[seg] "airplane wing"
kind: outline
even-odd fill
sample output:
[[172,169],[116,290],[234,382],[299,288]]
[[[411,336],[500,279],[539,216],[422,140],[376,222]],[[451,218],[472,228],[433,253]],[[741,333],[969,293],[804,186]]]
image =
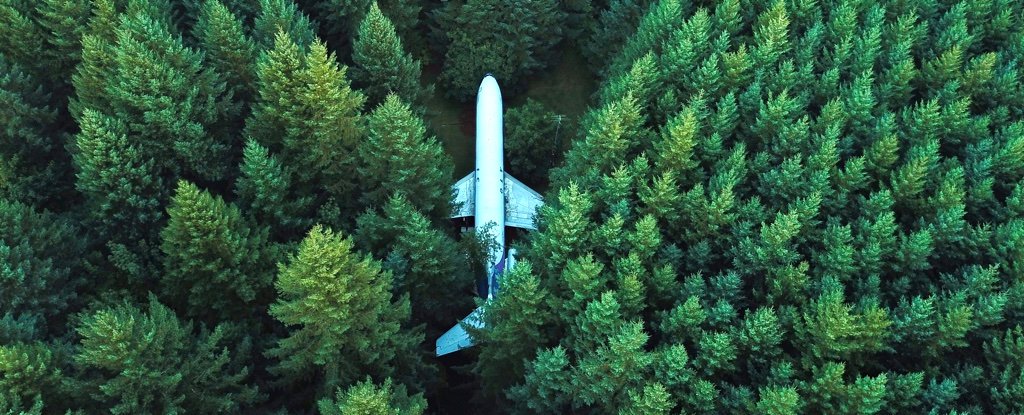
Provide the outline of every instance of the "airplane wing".
[[473,339],[463,327],[462,323],[472,327],[480,328],[483,327],[482,312],[482,308],[477,308],[459,323],[454,326],[436,340],[435,351],[437,356],[441,356],[473,346]]
[[456,195],[455,200],[459,208],[452,214],[451,218],[474,216],[475,199],[474,194],[476,175],[475,170],[455,183],[452,188]]
[[534,216],[538,208],[543,205],[543,199],[541,195],[518,180],[506,172],[505,177],[506,199],[506,226],[516,227],[525,229],[536,230]]

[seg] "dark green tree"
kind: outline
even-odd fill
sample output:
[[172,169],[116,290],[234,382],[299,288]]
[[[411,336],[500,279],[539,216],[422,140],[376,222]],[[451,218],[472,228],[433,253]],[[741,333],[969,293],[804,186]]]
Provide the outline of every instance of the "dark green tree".
[[306,232],[312,225],[312,196],[296,196],[292,185],[292,174],[265,148],[250,138],[243,151],[243,162],[240,168],[240,176],[236,182],[235,192],[238,197],[237,205],[254,218],[256,223],[271,227],[272,233],[277,239],[285,241],[294,239]]
[[524,77],[550,66],[553,56],[553,49],[562,39],[561,27],[565,16],[554,0],[533,0],[511,3],[494,0],[470,0],[463,4],[449,3],[446,7],[458,8],[450,11],[454,17],[450,23],[442,28],[450,42],[446,53],[441,79],[447,85],[446,94],[450,97],[465,102],[474,97],[478,86],[485,73],[491,73],[504,85],[506,94],[519,88]]
[[383,14],[375,1],[361,23],[353,43],[353,59],[352,77],[354,85],[366,94],[368,107],[375,107],[384,101],[389,94],[394,93],[406,103],[419,103],[426,91],[420,86],[421,70],[420,62],[414,59],[403,47],[403,43],[390,19]]
[[360,144],[358,151],[359,161],[358,171],[361,178],[362,204],[369,207],[383,206],[393,194],[402,194],[414,207],[422,212],[434,223],[450,216],[452,200],[450,181],[452,176],[450,159],[439,142],[434,137],[428,136],[424,121],[412,111],[411,107],[396,95],[392,94],[366,118],[366,140]]
[[527,99],[526,103],[520,106],[509,108],[504,117],[506,126],[505,139],[509,173],[531,185],[547,183],[548,171],[559,164],[562,152],[562,135],[571,134],[573,127],[567,117],[550,111],[541,103],[532,99]]
[[228,326],[219,325],[212,331],[204,329],[195,332],[192,323],[179,320],[172,311],[151,296],[147,312],[128,304],[121,304],[97,310],[85,316],[77,329],[81,344],[73,359],[83,374],[78,388],[95,402],[94,410],[122,414],[138,414],[188,412],[240,412],[259,399],[256,387],[247,384],[250,369],[243,364],[249,341],[233,341],[226,337]]
[[448,329],[451,323],[462,317],[469,308],[474,279],[467,266],[468,256],[462,252],[462,246],[434,225],[429,218],[416,209],[402,194],[398,193],[386,202],[379,213],[372,211],[359,216],[355,240],[383,262],[383,267],[393,274],[395,292],[409,295],[414,323],[427,323],[429,334],[439,334]]
[[156,269],[157,234],[164,220],[162,207],[167,195],[156,161],[142,150],[139,144],[129,140],[127,129],[123,123],[97,112],[88,109],[81,115],[81,130],[75,141],[75,164],[78,171],[75,186],[84,195],[89,214],[100,244],[106,245],[104,252],[111,264],[131,279],[130,285],[137,286],[154,275],[148,273]]
[[[0,297],[6,299],[0,307],[0,314],[7,316],[35,316],[47,319],[36,323],[34,329],[42,335],[54,329],[54,334],[62,328],[58,324],[64,319],[69,308],[76,304],[76,297],[86,282],[80,274],[82,270],[82,256],[85,250],[85,243],[78,228],[66,219],[45,211],[41,212],[21,203],[0,199],[0,253],[4,266],[0,272]],[[14,340],[0,336],[0,343]]]
[[0,192],[4,197],[47,208],[64,210],[67,201],[73,200],[71,159],[63,147],[69,136],[59,127],[60,117],[58,111],[48,104],[51,98],[36,79],[25,72],[21,66],[15,65],[0,54],[0,109],[5,115],[0,121],[0,129],[3,133],[0,148],[3,158],[0,162]]
[[188,182],[181,181],[168,207],[168,223],[161,233],[164,258],[164,271],[161,277],[161,286],[164,300],[180,307],[190,316],[210,322],[223,321],[241,321],[262,310],[270,303],[275,260],[273,251],[267,242],[268,229],[251,226],[242,216],[238,208]]
[[[201,48],[205,53],[204,64],[218,72],[226,84],[233,103],[244,108],[249,105],[255,93],[256,85],[255,65],[256,57],[256,45],[245,32],[242,23],[230,9],[218,0],[208,0],[202,6],[198,20],[193,30]],[[238,130],[241,126],[240,118],[237,124],[230,125],[232,130]]]

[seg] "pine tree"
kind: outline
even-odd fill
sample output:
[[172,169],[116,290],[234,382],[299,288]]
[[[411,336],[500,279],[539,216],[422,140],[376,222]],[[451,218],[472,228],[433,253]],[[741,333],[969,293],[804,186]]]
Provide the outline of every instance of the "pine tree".
[[253,25],[253,39],[262,50],[271,50],[275,45],[275,39],[279,32],[285,33],[290,40],[304,50],[313,44],[316,39],[316,28],[307,16],[301,11],[293,0],[259,0],[259,14],[255,19]]
[[650,1],[616,0],[609,0],[606,8],[601,10],[591,32],[580,42],[581,50],[588,60],[594,73],[600,73],[603,69],[619,52],[629,38],[635,31]]
[[[140,138],[141,149],[157,162],[161,170],[172,173],[172,177],[179,174],[195,174],[207,180],[218,180],[225,177],[227,168],[220,161],[233,159],[233,145],[228,137],[221,136],[220,124],[227,109],[224,103],[224,84],[216,73],[202,66],[202,55],[184,46],[181,40],[173,35],[164,15],[151,15],[143,10],[125,15],[115,30],[115,40],[109,48],[96,52],[112,54],[109,71],[97,87],[76,82],[76,88],[100,88],[104,91],[95,107],[92,102],[81,101],[93,109],[122,120],[129,133]],[[83,58],[85,66],[93,64],[90,51]],[[108,59],[98,56],[94,59]]]
[[409,318],[409,299],[403,296],[394,301],[390,292],[392,275],[382,270],[379,262],[353,251],[353,240],[317,225],[309,233],[286,263],[280,264],[276,286],[279,294],[278,299],[270,308],[270,314],[290,329],[288,336],[280,339],[275,347],[266,352],[267,356],[279,360],[270,370],[288,384],[313,375],[326,391],[351,384],[367,374],[377,377],[409,376],[407,364],[418,365],[416,347],[423,339],[423,334],[402,327]]
[[551,310],[544,300],[547,296],[547,292],[541,285],[528,262],[516,262],[515,267],[500,278],[501,294],[486,305],[483,313],[484,329],[471,332],[475,341],[480,343],[480,355],[475,367],[476,372],[482,379],[485,393],[496,395],[526,374],[526,362],[532,360],[538,348],[549,340],[545,327],[548,322],[552,320]]
[[383,14],[375,1],[371,6],[368,13],[361,23],[353,43],[353,65],[352,74],[353,84],[366,94],[368,107],[375,107],[384,101],[389,94],[395,94],[407,103],[419,103],[425,92],[420,85],[421,69],[420,62],[414,59],[403,47],[403,43],[390,19]]
[[61,383],[65,378],[59,358],[49,346],[40,342],[33,343],[13,343],[0,346],[0,386],[4,391],[3,396],[29,402],[48,398],[51,402],[63,393]]
[[401,194],[417,209],[421,211],[434,223],[450,217],[451,207],[450,181],[452,176],[450,160],[440,143],[433,137],[427,135],[426,127],[422,119],[413,112],[409,105],[401,101],[397,95],[392,94],[366,118],[366,140],[358,147],[359,164],[358,171],[361,178],[362,204],[369,207],[384,205],[393,194]]
[[161,277],[164,299],[182,307],[188,315],[207,321],[241,321],[270,303],[274,257],[267,244],[267,228],[255,228],[245,221],[237,208],[183,180],[179,185],[167,209],[169,221],[161,233],[164,258],[164,272]]
[[249,368],[241,364],[247,352],[247,341],[238,344],[225,337],[229,328],[219,325],[212,331],[203,329],[196,333],[191,323],[183,322],[169,309],[151,296],[147,312],[130,305],[123,304],[97,310],[85,316],[76,330],[82,340],[74,359],[77,367],[86,373],[79,387],[93,399],[96,411],[139,414],[181,412],[225,412],[236,413],[257,401],[257,387],[248,385]]
[[236,182],[237,205],[254,218],[256,223],[270,227],[277,240],[285,241],[292,240],[306,232],[312,225],[312,198],[308,196],[296,196],[292,187],[292,174],[265,148],[250,138],[243,151],[243,162],[240,168],[240,176]]
[[386,202],[379,213],[372,211],[360,216],[355,237],[360,246],[366,249],[383,262],[383,267],[394,275],[394,292],[408,294],[410,298],[413,322],[426,323],[430,334],[438,334],[450,327],[451,322],[463,316],[471,304],[468,295],[472,290],[474,277],[465,268],[461,247],[412,205],[403,195],[399,193]]
[[426,409],[427,403],[420,394],[408,396],[404,386],[400,385],[395,387],[389,377],[380,387],[368,380],[357,383],[346,390],[338,389],[334,400],[325,399],[318,401],[318,408],[321,415],[338,415],[349,414],[372,415],[421,415]]
[[[204,63],[218,72],[226,84],[233,103],[244,108],[250,103],[255,93],[256,85],[255,67],[256,55],[256,45],[244,31],[242,23],[231,10],[218,0],[208,0],[203,4],[199,18],[193,30],[201,48],[205,53]],[[237,124],[232,123],[232,130],[241,127],[240,119]]]
[[505,137],[505,150],[509,173],[528,184],[533,185],[546,183],[549,170],[558,164],[563,149],[560,134],[569,135],[573,127],[564,116],[551,111],[538,101],[529,98],[523,105],[509,108],[504,116],[506,128]]
[[357,210],[349,195],[356,185],[354,152],[362,134],[360,110],[364,102],[362,94],[352,89],[346,77],[346,67],[340,67],[323,43],[314,43],[306,54],[283,32],[278,32],[273,49],[262,56],[257,64],[258,96],[251,115],[246,124],[245,134],[277,155],[293,179],[298,197],[319,197],[317,206],[322,205],[327,197],[333,196],[336,201],[345,203],[341,207],[343,213],[353,213]]
[[62,209],[68,200],[73,200],[74,196],[70,187],[72,174],[70,159],[62,147],[68,136],[57,125],[60,120],[59,113],[47,104],[51,97],[45,93],[38,81],[24,72],[22,67],[12,64],[0,53],[0,111],[6,114],[0,122],[0,131],[4,131],[0,149],[3,159],[0,163],[0,192],[4,197],[47,208]]
[[460,6],[451,3],[446,7],[458,7],[451,25],[443,28],[451,42],[447,50],[441,78],[448,88],[445,94],[464,103],[474,97],[478,84],[485,73],[491,73],[504,85],[506,93],[514,91],[524,77],[549,66],[554,46],[560,42],[562,37],[561,27],[564,15],[555,1],[547,0],[529,0],[512,4],[493,0],[470,0]]
[[0,274],[0,294],[5,300],[0,307],[0,315],[28,317],[34,316],[48,319],[34,325],[34,329],[43,334],[60,328],[57,324],[66,317],[66,310],[76,303],[76,297],[84,282],[81,278],[81,258],[85,250],[85,241],[78,235],[80,231],[76,226],[65,219],[46,211],[41,212],[21,203],[0,199],[0,256],[5,264]]
[[135,279],[132,284],[139,284],[144,279],[153,277],[147,272],[155,269],[156,232],[162,225],[164,218],[162,207],[167,197],[159,171],[153,158],[145,154],[138,144],[129,141],[127,129],[123,123],[102,114],[87,109],[82,115],[80,123],[81,131],[75,140],[75,164],[78,169],[76,187],[85,197],[89,212],[98,234],[99,241],[107,245],[109,260],[124,273]]

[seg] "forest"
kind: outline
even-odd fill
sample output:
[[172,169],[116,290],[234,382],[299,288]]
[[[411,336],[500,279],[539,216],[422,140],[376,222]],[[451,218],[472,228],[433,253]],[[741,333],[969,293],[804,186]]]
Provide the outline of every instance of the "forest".
[[[0,0],[0,414],[463,414],[1024,414],[1024,3],[1004,0]],[[500,276],[500,294],[481,300],[475,284],[486,271],[487,240],[448,219],[456,206],[451,187],[472,159],[473,101],[484,73],[494,73],[505,96],[506,169],[545,195],[535,231],[514,234],[519,262]],[[477,345],[447,357],[434,356],[434,340],[479,305],[483,310],[483,328],[467,327]]]

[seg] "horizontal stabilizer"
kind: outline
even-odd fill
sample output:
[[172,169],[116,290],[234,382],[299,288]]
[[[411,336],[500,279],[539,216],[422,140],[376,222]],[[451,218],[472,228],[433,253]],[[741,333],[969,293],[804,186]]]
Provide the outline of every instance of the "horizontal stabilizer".
[[541,195],[507,173],[505,173],[506,205],[506,226],[532,230],[536,230],[534,217],[539,207],[543,205],[543,199]]
[[476,185],[476,172],[471,172],[453,185],[452,189],[455,194],[455,201],[459,209],[453,212],[451,218],[456,218],[474,216],[475,200],[474,193]]
[[474,344],[472,338],[469,334],[463,327],[463,324],[477,328],[483,327],[482,312],[482,308],[477,308],[459,323],[454,326],[437,339],[435,346],[437,356],[441,356],[461,350],[470,347]]

